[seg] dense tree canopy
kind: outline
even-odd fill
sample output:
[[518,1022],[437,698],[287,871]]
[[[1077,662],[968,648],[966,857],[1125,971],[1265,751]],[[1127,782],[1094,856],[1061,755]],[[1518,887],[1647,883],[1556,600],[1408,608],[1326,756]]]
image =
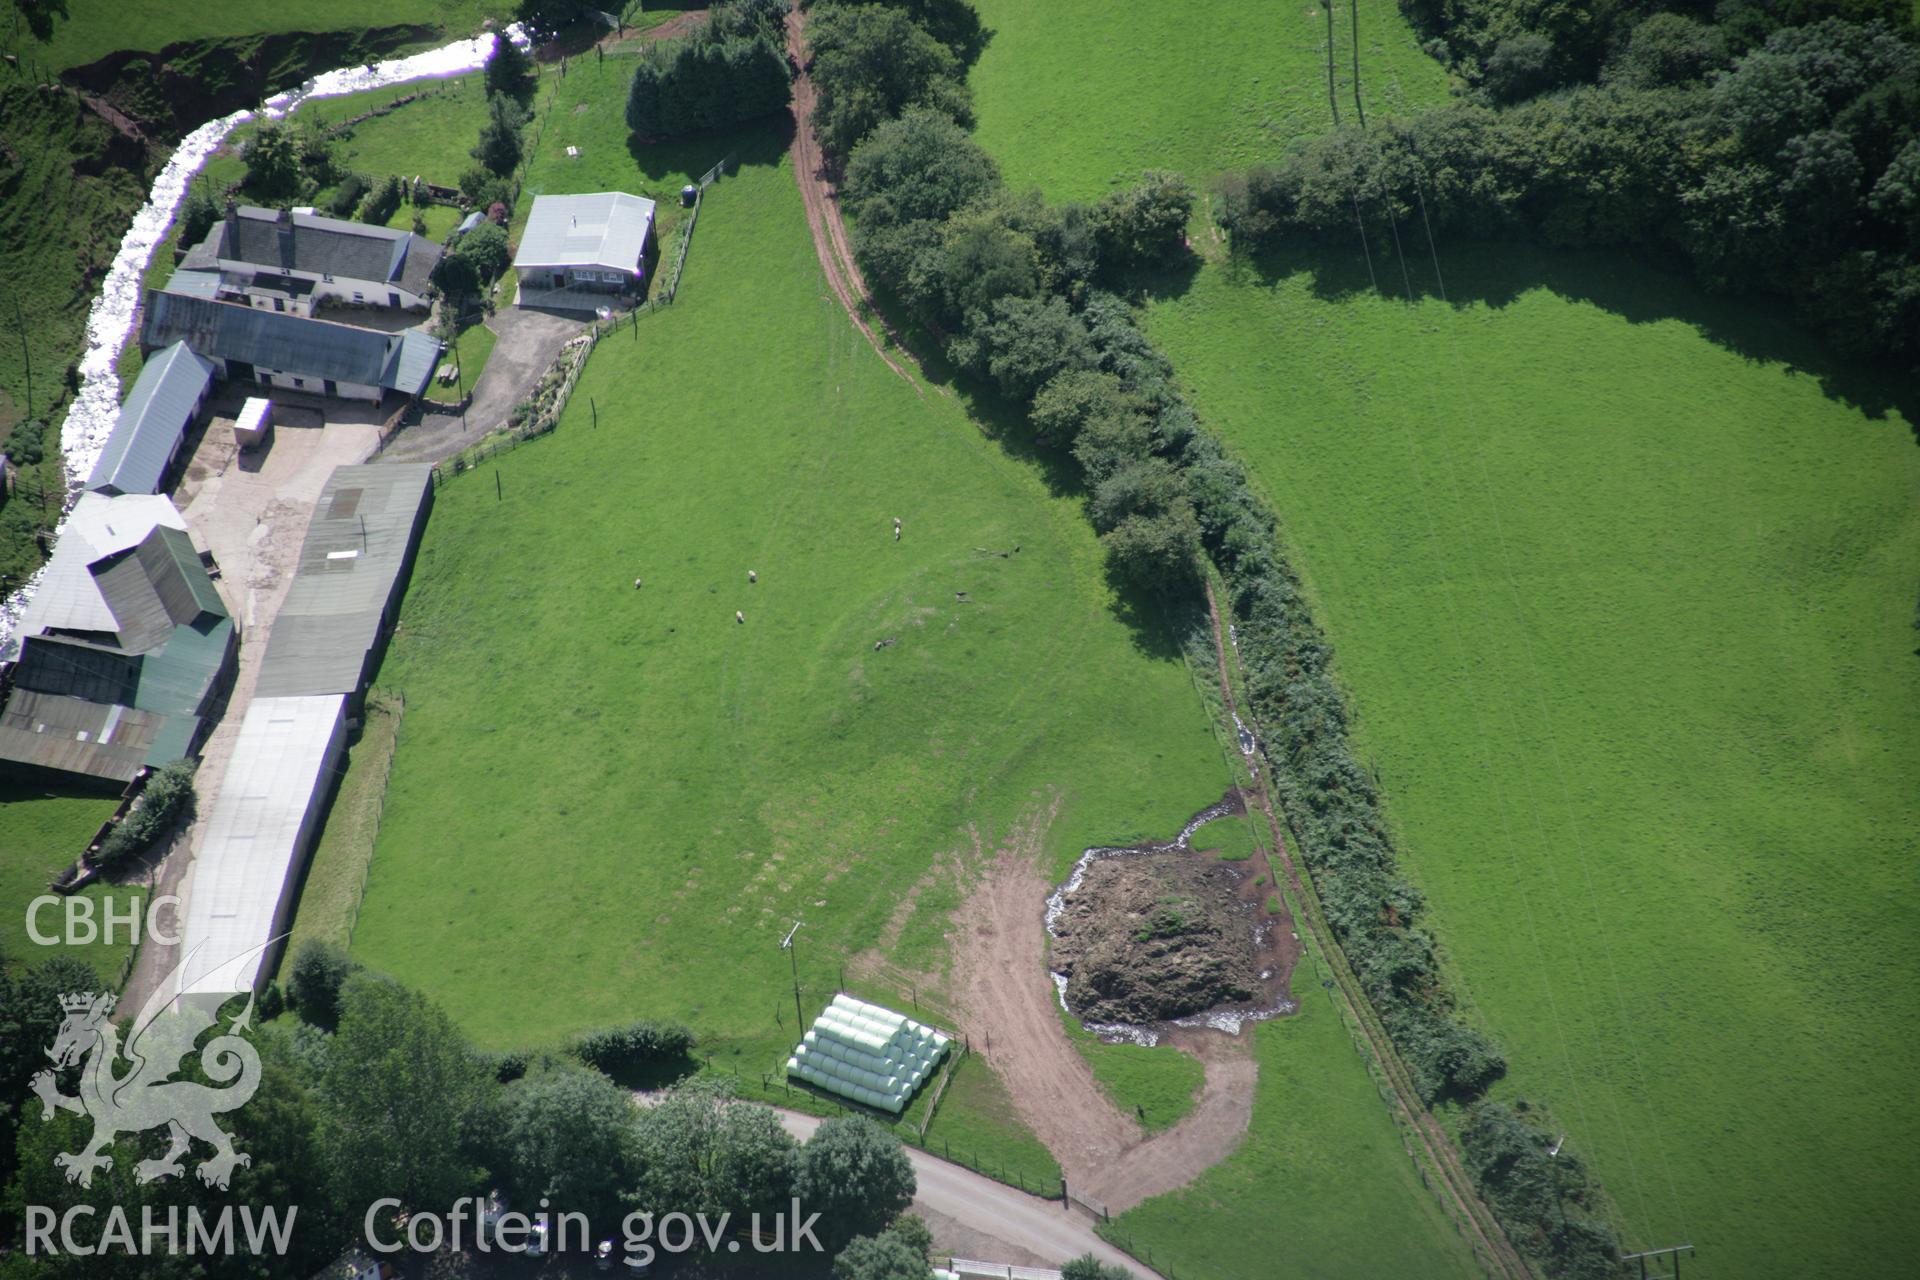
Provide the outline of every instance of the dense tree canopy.
[[[1366,235],[1384,240],[1422,218],[1439,234],[1536,237],[1563,246],[1662,244],[1685,254],[1706,286],[1729,292],[1783,292],[1843,350],[1890,357],[1909,368],[1920,367],[1920,239],[1916,239],[1914,181],[1920,159],[1920,50],[1889,25],[1828,19],[1808,27],[1780,29],[1721,72],[1713,39],[1681,21],[1663,23],[1649,49],[1630,45],[1609,84],[1538,98],[1502,112],[1463,102],[1367,131],[1343,130],[1309,143],[1275,165],[1225,180],[1218,206],[1240,249],[1300,236],[1351,242],[1358,218]],[[1674,83],[1687,69],[1713,79]]]
[[766,0],[715,7],[702,24],[686,37],[655,43],[643,51],[629,91],[626,118],[629,128],[644,138],[674,137],[697,131],[728,127],[784,109],[792,96],[780,18],[786,6]]
[[488,117],[481,129],[478,141],[469,153],[486,169],[502,177],[511,174],[520,161],[522,153],[520,131],[526,122],[526,113],[514,100],[504,94],[494,93],[488,97]]
[[652,1212],[717,1213],[727,1211],[772,1215],[784,1209],[793,1191],[795,1144],[770,1108],[740,1103],[718,1082],[696,1081],[667,1092],[642,1112],[639,1122],[640,1141],[648,1156],[637,1185],[639,1201]]
[[324,1139],[343,1202],[359,1211],[378,1197],[398,1197],[406,1208],[441,1210],[459,1197],[481,1190],[482,1171],[474,1155],[474,1124],[490,1107],[496,1081],[441,1009],[389,979],[364,972],[350,977],[342,990],[340,1024],[329,1050],[322,1084]]
[[794,1192],[808,1211],[821,1213],[819,1235],[829,1249],[837,1250],[856,1236],[877,1234],[910,1205],[918,1180],[898,1138],[864,1116],[848,1115],[825,1120],[801,1150],[795,1164]]
[[813,122],[822,147],[836,156],[845,156],[869,133],[910,106],[925,106],[963,124],[971,123],[971,101],[960,59],[903,9],[864,4],[824,6],[812,16],[807,31],[812,60],[811,72],[817,95]]
[[632,1094],[598,1072],[574,1068],[542,1070],[517,1081],[504,1092],[502,1140],[510,1185],[519,1204],[531,1204],[545,1196],[557,1211],[579,1211],[595,1222],[614,1222],[624,1214],[623,1197],[638,1182],[641,1160]]

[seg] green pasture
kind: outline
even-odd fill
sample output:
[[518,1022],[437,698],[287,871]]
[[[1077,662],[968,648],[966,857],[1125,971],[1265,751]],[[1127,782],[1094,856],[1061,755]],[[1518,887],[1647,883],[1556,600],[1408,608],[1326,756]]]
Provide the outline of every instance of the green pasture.
[[1148,1134],[1170,1127],[1190,1113],[1204,1081],[1204,1068],[1196,1058],[1169,1045],[1147,1046],[1128,1043],[1104,1043],[1078,1025],[1077,1020],[1065,1018],[1072,1041],[1090,1066],[1097,1081],[1118,1109],[1134,1116]]
[[[106,981],[117,983],[131,946],[124,925],[117,925],[113,946],[97,940],[88,946],[69,942],[53,946],[36,945],[26,927],[30,902],[49,893],[49,880],[77,859],[101,824],[112,814],[118,802],[113,796],[6,782],[0,784],[0,960],[10,972],[31,967],[59,953],[90,962]],[[144,929],[144,888],[95,883],[78,895],[92,901],[95,923],[103,927],[108,906],[120,916],[131,909],[141,914]],[[42,908],[35,920],[41,936],[65,935],[65,906]]]
[[457,403],[472,391],[497,341],[497,335],[483,321],[476,321],[461,329],[442,361],[456,359],[460,374],[454,382],[443,384],[436,379],[428,388],[427,399]]
[[[995,156],[1013,190],[1037,188],[1055,200],[1092,199],[1133,182],[1145,168],[1179,170],[1203,189],[1217,173],[1277,155],[1289,140],[1323,132],[1329,121],[1325,10],[1318,4],[1281,5],[1243,0],[1198,7],[1142,0],[975,0],[993,37],[970,76],[978,118],[977,139]],[[1390,0],[1367,0],[1359,6],[1362,99],[1370,113],[1427,106],[1446,98],[1446,74],[1420,50],[1415,36]],[[1352,28],[1349,6],[1335,5],[1336,90],[1343,120],[1352,112]]]
[[[804,1002],[817,1010],[847,957],[889,939],[888,959],[922,971],[943,964],[949,897],[907,898],[936,857],[1023,843],[1056,875],[1088,844],[1162,835],[1223,789],[1225,767],[1159,614],[1115,605],[1077,498],[1004,450],[939,389],[904,383],[871,351],[824,288],[780,136],[764,131],[708,144],[741,151],[743,170],[711,191],[679,303],[602,342],[556,434],[502,455],[443,488],[380,684],[405,693],[408,708],[353,950],[360,959],[425,989],[486,1045],[538,1045],[591,1025],[642,1016],[684,1018],[743,1073],[781,1062],[793,1038],[789,961],[777,944],[796,918]],[[664,152],[618,185],[684,181]]]
[[1011,1098],[986,1058],[972,1053],[956,1063],[953,1076],[927,1130],[924,1144],[930,1152],[1042,1192],[1057,1192],[1061,1170],[1049,1151],[1019,1122]]
[[1244,860],[1267,848],[1267,841],[1263,839],[1258,821],[1244,814],[1235,814],[1221,817],[1205,824],[1196,830],[1190,840],[1190,848],[1213,853],[1224,859],[1236,861]]
[[[1706,298],[1621,256],[1443,246],[1444,303],[1426,253],[1407,264],[1417,303],[1369,287],[1365,263],[1337,254],[1204,269],[1185,291],[1150,308],[1150,333],[1172,357],[1205,417],[1243,457],[1285,521],[1284,538],[1330,632],[1358,715],[1360,757],[1376,768],[1458,991],[1513,1064],[1501,1093],[1545,1104],[1610,1192],[1628,1246],[1692,1239],[1701,1276],[1851,1275],[1920,1241],[1899,1189],[1920,1173],[1920,1116],[1905,1065],[1920,1022],[1920,945],[1904,921],[1920,895],[1910,842],[1920,816],[1913,565],[1920,560],[1919,468],[1910,387],[1834,363],[1772,309]],[[1399,262],[1375,259],[1382,282],[1402,283]]]
[[1180,1191],[1156,1197],[1114,1219],[1106,1234],[1155,1266],[1162,1274],[1224,1280],[1271,1280],[1278,1277],[1479,1277],[1484,1274],[1420,1177],[1371,1075],[1359,1057],[1309,954],[1302,956],[1294,984],[1299,1013],[1250,1027],[1259,1068],[1254,1131],[1239,1150]]
[[[333,140],[334,159],[341,170],[361,173],[372,183],[389,174],[410,181],[417,176],[442,186],[457,186],[462,175],[479,164],[469,154],[488,115],[483,77],[477,73],[438,81],[413,82],[380,90],[305,103],[291,119],[312,118],[331,128],[403,96],[411,99],[382,115],[349,126]],[[403,203],[397,224],[410,226],[412,206]]]

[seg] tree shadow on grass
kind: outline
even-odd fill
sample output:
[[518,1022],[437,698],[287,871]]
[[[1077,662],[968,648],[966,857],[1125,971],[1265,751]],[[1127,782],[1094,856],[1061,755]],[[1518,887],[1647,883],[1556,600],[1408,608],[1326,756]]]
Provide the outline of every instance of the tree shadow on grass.
[[688,176],[697,177],[728,156],[736,157],[738,167],[777,165],[783,161],[790,145],[793,126],[790,116],[783,113],[736,129],[716,130],[667,140],[647,141],[629,132],[626,146],[642,177],[650,181],[654,190]]
[[1713,343],[1750,362],[1779,364],[1818,381],[1825,395],[1877,421],[1898,413],[1920,438],[1920,383],[1888,366],[1844,356],[1794,318],[1787,302],[1777,297],[1712,295],[1691,282],[1685,263],[1653,252],[1555,248],[1523,243],[1455,242],[1440,246],[1437,258],[1408,237],[1413,229],[1403,228],[1404,260],[1389,246],[1370,246],[1371,259],[1346,247],[1305,244],[1237,259],[1226,270],[1269,285],[1304,273],[1316,297],[1339,302],[1369,292],[1392,298],[1443,299],[1458,310],[1475,303],[1502,309],[1536,288],[1594,306],[1639,325],[1674,319],[1692,326]]
[[[880,316],[919,365],[930,383],[952,395],[979,429],[1009,456],[1034,468],[1052,496],[1084,501],[1088,493],[1083,472],[1068,452],[1043,442],[1035,433],[1024,407],[1008,400],[989,385],[965,373],[948,360],[939,338],[912,318],[885,287],[875,286],[873,290]],[[1135,650],[1151,660],[1183,661],[1185,651],[1181,637],[1202,613],[1199,596],[1186,600],[1174,600],[1136,588],[1108,574],[1108,582],[1114,593],[1113,614],[1126,625]]]

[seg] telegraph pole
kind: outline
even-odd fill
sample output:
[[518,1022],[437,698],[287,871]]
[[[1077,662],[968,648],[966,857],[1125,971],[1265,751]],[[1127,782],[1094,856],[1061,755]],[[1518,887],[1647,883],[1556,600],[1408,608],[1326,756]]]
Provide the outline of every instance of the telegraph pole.
[[1353,89],[1355,105],[1361,128],[1365,128],[1364,108],[1361,97],[1360,78],[1360,55],[1357,0],[1350,0],[1353,54]]
[[781,949],[789,954],[795,1004],[797,1029],[804,1033],[805,1021],[802,1007],[800,987],[797,974],[797,949],[795,945],[795,937],[803,921],[796,920],[789,932],[780,944]]

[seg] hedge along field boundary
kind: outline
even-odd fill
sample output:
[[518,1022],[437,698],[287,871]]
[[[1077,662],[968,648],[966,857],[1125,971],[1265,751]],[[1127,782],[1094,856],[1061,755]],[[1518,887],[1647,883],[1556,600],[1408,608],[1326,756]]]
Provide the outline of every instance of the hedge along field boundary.
[[[930,337],[943,334],[945,357],[1015,407],[1044,455],[1070,453],[1115,579],[1140,599],[1197,597],[1209,561],[1227,584],[1249,710],[1274,736],[1263,744],[1277,798],[1309,872],[1298,891],[1325,941],[1370,1043],[1458,1195],[1470,1203],[1461,1158],[1429,1109],[1438,1100],[1473,1103],[1506,1067],[1487,1037],[1458,1017],[1430,935],[1417,924],[1423,897],[1403,876],[1375,782],[1353,757],[1347,740],[1352,711],[1332,675],[1332,650],[1278,547],[1278,517],[1250,488],[1246,471],[1200,423],[1125,299],[1107,291],[1183,252],[1194,195],[1179,176],[1156,172],[1093,205],[1048,206],[1042,198],[1009,196],[993,161],[969,135],[966,96],[945,80],[956,64],[927,49],[925,85],[884,85],[891,98],[843,160],[842,206],[853,216],[855,249],[868,276],[884,283]],[[1550,1275],[1600,1275],[1618,1257],[1599,1197],[1571,1159],[1549,1179],[1553,1195],[1539,1195],[1546,1135],[1520,1124],[1502,1127],[1503,1158],[1475,1160],[1476,1179],[1489,1207]],[[835,41],[842,48],[899,36],[883,29],[880,7],[849,11],[825,0],[817,7],[841,17]],[[869,86],[822,55],[813,62],[820,100]],[[1504,1270],[1525,1273],[1490,1214],[1486,1234]],[[1475,1131],[1483,1109],[1494,1122],[1512,1117],[1504,1108],[1475,1108],[1466,1128]]]

